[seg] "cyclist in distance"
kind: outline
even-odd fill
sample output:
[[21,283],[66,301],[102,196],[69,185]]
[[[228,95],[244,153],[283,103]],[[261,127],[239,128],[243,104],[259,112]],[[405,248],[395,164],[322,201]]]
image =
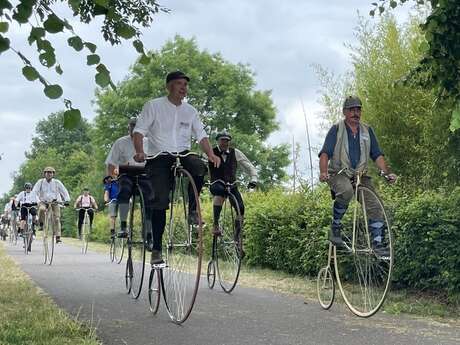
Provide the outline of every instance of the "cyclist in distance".
[[[333,205],[330,241],[337,246],[343,246],[343,241],[341,237],[341,221],[354,194],[352,177],[357,173],[364,173],[360,183],[367,187],[373,189],[371,177],[367,176],[368,163],[371,158],[380,170],[381,174],[385,175],[390,183],[396,182],[397,175],[390,173],[374,133],[371,127],[361,122],[361,113],[362,103],[358,97],[350,96],[344,100],[343,109],[344,119],[330,128],[322,148],[319,154],[320,176],[320,181],[328,183],[335,197]],[[377,217],[369,220],[369,227],[372,234],[373,246],[376,252],[382,255],[387,255],[388,249],[383,247],[382,243],[384,222]],[[369,214],[379,207],[374,200],[370,200],[365,203]]]
[[[39,210],[38,215],[39,217],[40,229],[43,230],[43,225],[46,208],[46,203],[56,202],[61,203],[68,207],[70,200],[70,196],[66,188],[60,180],[54,178],[56,170],[52,167],[46,167],[43,171],[44,177],[38,180],[35,184],[32,191],[37,196],[39,203]],[[56,237],[56,242],[57,244],[62,242],[61,237],[60,204],[52,204],[48,207],[51,207],[55,217],[53,227]]]
[[116,234],[115,233],[115,227],[118,210],[117,199],[119,189],[118,182],[112,176],[108,175],[108,176],[104,177],[103,181],[104,187],[104,201],[108,206],[108,211],[110,226],[110,233],[112,238],[114,238]]
[[[185,154],[191,150],[191,136],[195,138],[203,151],[207,154],[209,161],[217,167],[220,163],[220,158],[214,154],[202,123],[195,108],[183,100],[187,96],[189,77],[180,71],[169,72],[166,78],[166,88],[169,95],[148,101],[144,106],[137,122],[134,132],[135,160],[143,163],[147,155],[155,155],[161,152],[171,152]],[[161,155],[153,159],[149,160],[146,165],[146,169],[151,181],[154,193],[152,216],[153,242],[152,261],[161,262],[161,241],[166,223],[166,210],[169,206],[169,197],[171,181],[171,167],[175,161],[172,156]],[[206,166],[198,156],[190,155],[180,159],[182,164],[192,175],[199,194],[204,183],[204,176],[206,172]],[[199,224],[194,196],[189,198],[189,224]],[[144,152],[143,138],[148,137],[148,151]],[[189,195],[193,195],[193,190],[189,184]]]
[[[16,201],[20,208],[20,219],[21,219],[19,228],[17,233],[21,233],[24,228],[27,221],[28,209],[30,207],[30,214],[32,215],[33,223],[36,224],[36,218],[37,212],[35,207],[31,208],[33,206],[37,206],[38,202],[37,196],[32,192],[32,183],[28,182],[24,186],[24,190],[20,192],[17,196]],[[35,228],[33,228],[33,233],[35,236]]]
[[[135,151],[133,141],[133,131],[136,125],[137,118],[131,117],[128,123],[128,135],[121,137],[115,141],[109,153],[105,162],[107,167],[107,176],[115,176],[116,170],[119,173],[118,182],[119,189],[117,198],[120,220],[120,231],[118,236],[123,238],[127,236],[127,220],[129,209],[129,200],[133,194],[135,182],[135,178],[127,174],[120,173],[119,168],[122,165],[134,166],[140,168],[145,168],[145,162],[138,163],[134,159]],[[149,213],[151,208],[151,201],[153,193],[149,177],[140,175],[139,182],[142,192],[147,213],[146,218],[150,219]],[[146,234],[151,234],[150,229]]]
[[[241,166],[246,173],[250,176],[250,181],[247,188],[252,189],[256,187],[258,176],[256,168],[240,150],[235,148],[230,147],[231,135],[226,132],[221,132],[216,135],[218,145],[212,149],[214,153],[222,160],[220,166],[216,167],[210,163],[209,167],[211,183],[210,191],[213,196],[213,223],[212,234],[217,236],[221,234],[221,230],[219,227],[219,221],[224,199],[227,195],[226,187],[222,180],[226,183],[234,183],[237,179],[237,169]],[[237,201],[241,216],[243,218],[245,210],[243,200],[236,184],[231,187],[231,192],[235,197]],[[242,225],[243,219],[234,219],[238,228],[235,230],[240,233],[239,227]],[[230,199],[232,203],[234,199]]]
[[87,187],[83,188],[83,194],[78,197],[77,198],[74,205],[74,208],[79,208],[78,223],[78,235],[81,239],[81,231],[83,222],[85,215],[85,209],[88,214],[90,222],[90,231],[92,227],[94,216],[94,210],[97,210],[98,207],[94,197],[91,196]]

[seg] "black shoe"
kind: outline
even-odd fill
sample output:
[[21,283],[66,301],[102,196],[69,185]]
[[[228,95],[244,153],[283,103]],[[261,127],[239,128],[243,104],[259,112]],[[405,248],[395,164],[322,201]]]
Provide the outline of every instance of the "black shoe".
[[60,236],[56,236],[56,244],[62,243],[62,239],[61,241]]
[[151,264],[154,265],[165,263],[164,262],[162,258],[162,252],[159,250],[152,249],[151,260]]
[[128,237],[128,233],[126,228],[125,228],[123,229],[122,229],[118,232],[117,237],[120,238],[126,238]]
[[110,230],[110,235],[111,239],[114,239],[116,237],[115,232],[115,230],[113,229]]
[[190,211],[188,217],[188,221],[189,225],[197,225],[199,224],[199,220],[198,213],[195,211]]
[[344,242],[341,237],[341,226],[338,226],[332,223],[329,238],[329,240],[332,244],[336,246],[341,247],[344,245]]
[[384,245],[380,242],[374,242],[373,244],[373,248],[374,252],[379,259],[386,260],[384,259],[389,260],[390,258],[390,252],[389,248]]

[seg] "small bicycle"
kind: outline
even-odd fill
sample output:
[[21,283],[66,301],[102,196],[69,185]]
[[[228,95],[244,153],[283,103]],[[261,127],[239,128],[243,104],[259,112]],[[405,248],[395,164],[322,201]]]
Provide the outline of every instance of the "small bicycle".
[[[152,264],[149,280],[149,288],[148,293],[151,313],[156,314],[159,308],[160,298],[162,293],[169,316],[174,323],[180,324],[186,321],[192,310],[195,302],[200,280],[203,247],[202,240],[202,221],[200,203],[198,192],[191,174],[181,165],[181,158],[191,155],[197,155],[191,151],[185,154],[166,152],[162,152],[146,159],[154,159],[161,155],[166,155],[171,157],[175,160],[171,168],[173,177],[171,190],[168,225],[163,238],[163,248],[165,252],[164,263],[158,264]],[[198,225],[188,224],[188,191],[189,186],[193,191],[199,220]]]
[[220,228],[220,235],[213,235],[213,239],[211,259],[208,264],[207,269],[207,280],[209,289],[213,289],[215,283],[216,271],[221,288],[227,293],[231,293],[236,286],[238,280],[241,267],[242,255],[242,242],[243,222],[237,199],[232,192],[232,188],[236,185],[236,182],[232,183],[227,183],[222,180],[216,180],[211,185],[215,183],[222,183],[225,187],[227,195],[224,200],[219,222]]
[[35,225],[33,219],[33,217],[30,211],[31,209],[35,209],[36,211],[36,205],[26,206],[21,206],[27,210],[27,215],[26,220],[23,231],[22,230],[22,235],[24,243],[24,249],[26,256],[30,251],[31,253],[31,246],[33,241],[34,229]]
[[90,240],[91,228],[89,216],[88,210],[89,211],[97,212],[94,208],[89,207],[87,208],[77,208],[76,207],[77,215],[80,210],[84,210],[85,212],[81,229],[81,233],[79,235],[80,242],[81,248],[81,252],[82,254],[86,254],[87,252],[89,241]]
[[51,265],[53,261],[54,256],[55,236],[55,231],[54,227],[55,221],[55,215],[52,206],[57,206],[62,207],[65,205],[61,202],[54,201],[50,202],[41,202],[46,205],[45,213],[45,217],[43,231],[43,250],[44,264],[47,264]]
[[[382,305],[389,289],[393,264],[393,239],[390,224],[382,201],[373,190],[361,184],[364,173],[356,173],[353,179],[354,196],[342,221],[342,238],[345,245],[338,247],[329,242],[327,265],[319,271],[317,279],[317,292],[319,303],[323,309],[329,309],[332,305],[335,297],[335,281],[337,282],[339,289],[348,308],[356,315],[362,317],[369,317],[376,313]],[[382,223],[382,246],[389,252],[383,256],[377,253],[373,243],[373,235],[369,224],[371,219],[379,219]],[[332,274],[332,259],[334,264],[335,280]]]
[[[115,230],[114,234],[111,235],[110,240],[110,247],[109,254],[111,262],[115,262],[119,265],[121,263],[124,255],[124,250],[126,245],[127,239],[128,238],[121,238],[117,236],[117,222],[115,222]],[[115,204],[118,202],[114,199],[113,199],[109,201],[106,205]]]

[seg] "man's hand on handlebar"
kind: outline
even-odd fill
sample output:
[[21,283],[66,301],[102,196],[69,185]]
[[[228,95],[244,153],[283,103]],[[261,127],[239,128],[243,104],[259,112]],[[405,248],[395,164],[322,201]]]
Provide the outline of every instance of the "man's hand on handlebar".
[[221,162],[220,158],[214,154],[212,152],[212,154],[208,156],[208,160],[213,163],[215,168],[218,168],[220,166]]

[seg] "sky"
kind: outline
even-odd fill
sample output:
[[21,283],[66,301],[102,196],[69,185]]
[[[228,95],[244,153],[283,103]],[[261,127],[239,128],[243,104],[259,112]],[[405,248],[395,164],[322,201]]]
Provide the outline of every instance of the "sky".
[[[266,0],[262,1],[224,0],[214,1],[196,0],[192,1],[164,0],[160,4],[170,9],[170,13],[159,13],[149,29],[143,29],[143,41],[146,48],[157,50],[177,34],[188,39],[195,38],[199,48],[212,53],[220,52],[228,62],[248,64],[255,73],[256,90],[272,90],[272,98],[277,110],[277,119],[281,128],[268,139],[269,145],[298,142],[302,150],[298,168],[304,175],[309,175],[309,162],[306,155],[305,125],[301,102],[304,104],[310,129],[312,147],[321,145],[325,134],[320,128],[319,82],[311,65],[318,64],[336,74],[342,74],[351,68],[350,50],[344,45],[356,43],[354,31],[358,23],[358,14],[367,17],[373,1],[361,0],[288,0],[282,1]],[[0,196],[12,188],[12,176],[25,160],[24,152],[29,149],[37,122],[64,108],[62,100],[51,100],[44,96],[40,82],[28,82],[22,75],[22,61],[10,50],[0,55],[0,155]],[[61,76],[45,71],[47,81],[60,83],[64,90],[64,97],[72,100],[73,104],[81,110],[84,117],[91,121],[95,117],[94,96],[94,69],[86,65],[86,57],[67,46],[68,33],[59,33],[50,40],[55,44],[58,61],[65,73]],[[137,56],[129,41],[115,47],[103,41],[97,24],[84,25],[71,20],[75,30],[83,39],[97,44],[102,61],[108,68],[115,83],[124,79]],[[27,27],[12,26],[8,34],[14,48],[29,57],[36,56],[27,42],[28,31]],[[409,10],[407,6],[394,12],[401,23],[407,19]],[[61,6],[55,10],[70,19],[69,12]],[[35,59],[31,59],[35,66],[39,66]],[[313,166],[318,165],[315,156]]]

